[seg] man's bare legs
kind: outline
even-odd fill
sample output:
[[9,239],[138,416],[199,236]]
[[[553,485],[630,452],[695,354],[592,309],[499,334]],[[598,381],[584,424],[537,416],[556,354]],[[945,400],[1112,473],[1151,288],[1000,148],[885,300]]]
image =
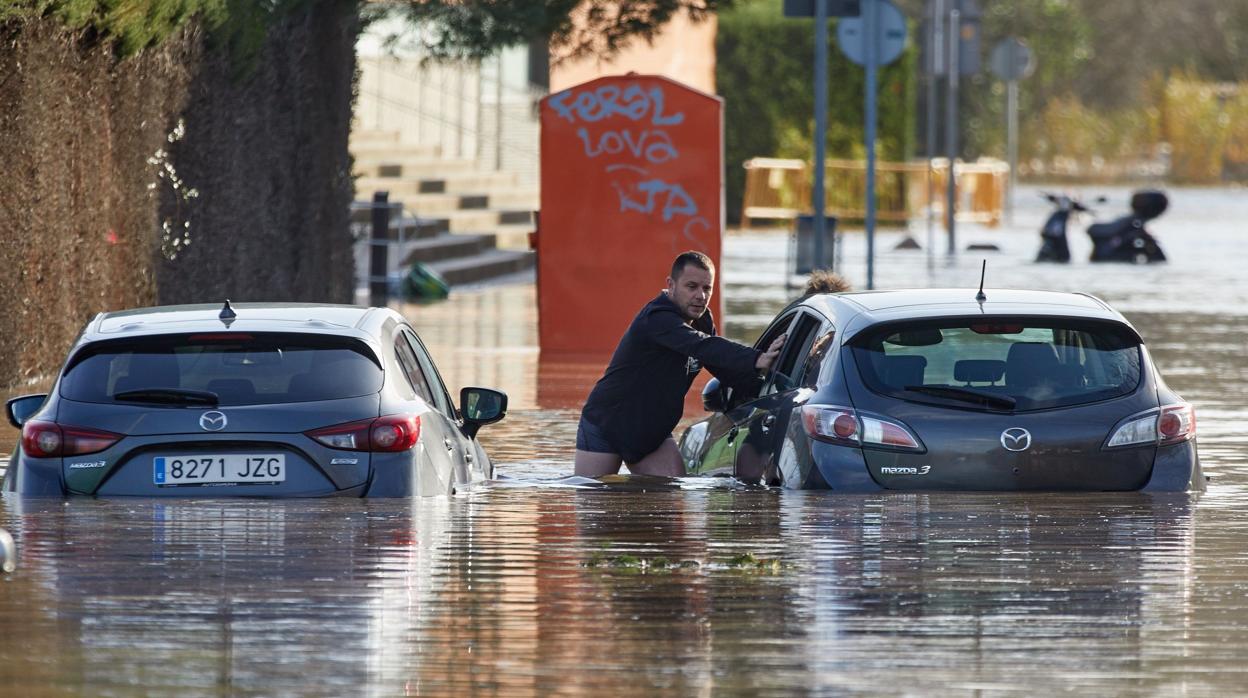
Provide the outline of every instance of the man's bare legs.
[[[682,477],[686,474],[684,464],[674,440],[669,437],[653,452],[644,457],[641,461],[627,466],[630,473],[668,477]],[[595,478],[618,473],[623,460],[616,454],[575,450],[574,471],[577,476]]]
[[683,477],[686,473],[682,457],[673,438],[668,437],[656,450],[644,457],[641,461],[628,466],[631,473],[668,477]]
[[584,477],[595,478],[618,473],[623,459],[617,454],[586,451],[578,449],[575,451],[574,466],[575,475]]

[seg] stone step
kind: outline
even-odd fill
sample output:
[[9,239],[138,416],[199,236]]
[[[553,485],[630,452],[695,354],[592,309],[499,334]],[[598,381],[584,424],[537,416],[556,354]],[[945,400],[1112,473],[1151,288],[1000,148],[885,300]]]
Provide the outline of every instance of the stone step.
[[474,283],[486,279],[526,270],[534,267],[535,255],[530,251],[504,250],[493,249],[468,257],[461,257],[428,264],[428,266],[439,274],[451,285]]
[[402,178],[359,177],[356,181],[357,199],[376,191],[388,191],[392,200],[402,200],[410,210],[422,213],[460,208],[487,208],[535,211],[540,204],[540,197],[537,191],[529,187],[511,186],[499,186],[471,191],[464,189],[448,191],[439,187],[445,180]]
[[472,235],[444,233],[435,237],[420,240],[406,247],[406,256],[402,259],[405,266],[418,262],[428,264],[456,258],[473,257],[493,248],[494,238],[490,235]]
[[446,176],[451,173],[462,173],[475,171],[476,164],[473,160],[461,159],[445,159],[429,157],[405,157],[381,154],[355,154],[353,173],[362,178],[367,177],[430,179]]
[[[494,194],[486,195],[426,194],[404,196],[399,199],[407,210],[423,218],[451,217],[462,212],[480,213],[485,212],[492,214],[491,220],[498,224],[527,223],[531,225],[533,219],[531,210],[506,208],[494,204]],[[488,224],[482,227],[492,227]]]
[[[430,238],[449,231],[449,218],[403,216],[390,220],[390,239],[413,239]],[[371,225],[371,210],[363,207],[357,207],[352,210],[350,220],[359,235],[361,229]]]
[[435,145],[405,143],[401,142],[357,142],[353,140],[349,144],[349,151],[356,160],[405,162],[411,160],[441,160],[440,148]]
[[349,135],[349,149],[354,150],[358,148],[363,150],[395,146],[401,144],[400,133],[395,131],[363,130],[353,129]]
[[531,224],[500,224],[473,233],[461,232],[453,233],[457,235],[482,234],[492,236],[495,246],[500,249],[519,250],[531,250],[530,235],[535,229]]
[[444,215],[449,219],[451,232],[471,232],[492,231],[499,227],[508,225],[527,226],[531,231],[533,227],[532,211],[526,210],[500,210],[492,208],[481,210],[460,210],[439,214]]
[[420,193],[482,192],[515,188],[518,184],[518,178],[515,173],[502,171],[498,172],[470,171],[468,172],[447,172],[442,175],[421,179],[419,189]]

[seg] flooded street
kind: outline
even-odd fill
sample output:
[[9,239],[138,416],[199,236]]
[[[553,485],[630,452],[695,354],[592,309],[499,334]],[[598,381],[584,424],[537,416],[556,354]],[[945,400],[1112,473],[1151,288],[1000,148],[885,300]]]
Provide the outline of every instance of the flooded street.
[[[1248,685],[1248,273],[1248,195],[1239,190],[1173,190],[1170,210],[1150,226],[1172,261],[1152,268],[1088,264],[1084,222],[1071,225],[1071,266],[1032,265],[1046,209],[1034,188],[1026,188],[1013,226],[999,230],[961,227],[958,245],[993,242],[1001,252],[962,252],[953,263],[921,251],[891,251],[905,233],[887,230],[878,236],[877,287],[976,287],[985,257],[988,288],[1041,288],[1093,292],[1135,323],[1170,386],[1196,405],[1200,456],[1211,481],[1204,495],[894,494],[859,496],[768,490],[721,479],[667,481],[620,477],[596,486],[568,483],[578,409],[603,364],[543,360],[537,351],[534,285],[500,285],[462,292],[443,304],[405,307],[455,394],[464,385],[498,386],[512,398],[508,418],[481,431],[499,478],[449,499],[285,501],[1,498],[0,523],[18,540],[18,571],[0,578],[0,695],[392,695],[510,694],[988,695],[1045,692],[1087,695],[1235,695]],[[728,237],[723,262],[727,335],[750,343],[799,289],[786,289],[784,235],[753,233]],[[850,232],[842,269],[859,288],[865,279],[864,236]],[[1101,219],[1125,213],[1127,189],[1087,190],[1110,195]],[[922,222],[910,234],[927,246]],[[702,416],[690,399],[686,420]]]

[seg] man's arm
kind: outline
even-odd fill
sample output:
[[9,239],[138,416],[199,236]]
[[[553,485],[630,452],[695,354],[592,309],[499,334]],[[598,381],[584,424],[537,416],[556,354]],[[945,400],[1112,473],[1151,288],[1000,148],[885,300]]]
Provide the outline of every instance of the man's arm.
[[[660,345],[687,356],[693,356],[718,375],[720,372],[743,377],[756,371],[769,369],[779,352],[779,345],[773,344],[765,353],[731,340],[699,331],[684,323],[675,312],[654,312],[647,319],[647,328],[652,338]],[[710,323],[700,322],[705,327]]]
[[750,370],[758,356],[758,352],[752,348],[722,337],[711,335],[697,330],[684,323],[676,312],[653,312],[646,318],[646,327],[651,338],[660,345],[684,355],[693,357],[704,364],[731,370]]

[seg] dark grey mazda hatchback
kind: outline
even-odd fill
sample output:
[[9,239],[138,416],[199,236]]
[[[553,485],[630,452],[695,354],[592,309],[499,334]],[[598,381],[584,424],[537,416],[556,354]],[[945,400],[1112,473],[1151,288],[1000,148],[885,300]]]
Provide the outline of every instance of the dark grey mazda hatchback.
[[400,496],[449,493],[463,483],[492,477],[492,465],[475,437],[480,426],[504,418],[507,395],[484,387],[461,390],[462,414],[455,406],[421,340],[400,313],[384,308],[306,304],[244,304],[167,306],[101,314],[90,321],[72,348],[50,394],[17,397],[7,403],[8,419],[22,431],[2,488],[32,495],[253,496]]
[[760,385],[728,387],[713,379],[703,392],[703,404],[714,415],[687,428],[679,444],[689,474],[723,475],[795,488],[861,492],[885,490],[954,490],[1175,491],[1204,490],[1205,484],[1197,453],[1195,409],[1165,385],[1136,329],[1102,300],[1083,294],[991,289],[979,300],[974,290],[923,289],[814,295],[791,304],[781,312],[755,345],[764,348],[783,333],[789,336],[772,373]]

